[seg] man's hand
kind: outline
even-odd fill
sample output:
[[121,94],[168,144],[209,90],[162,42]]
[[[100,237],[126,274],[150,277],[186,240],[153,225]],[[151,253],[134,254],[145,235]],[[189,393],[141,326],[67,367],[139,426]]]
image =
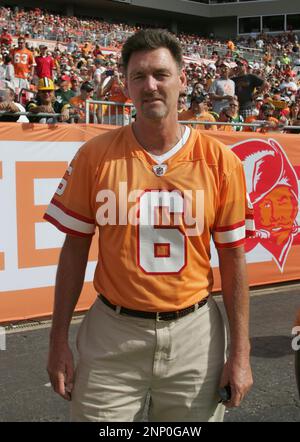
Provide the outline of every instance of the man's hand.
[[53,108],[51,104],[47,104],[49,105],[43,105],[37,106],[38,109],[38,113],[55,113]]
[[0,105],[0,110],[3,111],[7,111],[7,102],[1,102]]
[[74,372],[74,368],[73,355],[68,344],[66,343],[62,345],[60,344],[56,345],[50,343],[50,348],[49,352],[47,369],[52,387],[55,392],[61,396],[66,400],[70,401],[73,387]]
[[229,408],[238,407],[247,393],[250,389],[253,384],[252,372],[250,365],[249,358],[244,356],[242,357],[229,357],[224,367],[220,383],[220,387],[224,387],[226,385],[230,385],[231,391],[231,399],[223,404]]
[[50,339],[49,353],[47,369],[52,386],[55,392],[62,396],[65,400],[71,400],[74,378],[74,367],[73,356],[68,343],[68,337],[69,327],[75,307],[78,301],[84,282],[84,277],[88,259],[88,255],[92,239],[92,236],[86,237],[79,237],[67,234],[60,255],[56,279],[54,306]]
[[69,109],[65,109],[61,112],[61,116],[60,118],[62,122],[65,122],[69,120],[70,116],[70,114]]
[[11,113],[19,112],[19,108],[12,102],[5,101],[1,103],[0,104],[0,110],[2,111],[13,112]]
[[243,246],[233,248],[218,248],[219,262],[222,284],[222,293],[228,320],[230,340],[230,348],[229,357],[223,369],[220,384],[220,388],[230,384],[231,390],[231,399],[224,404],[228,407],[238,407],[252,385],[253,381],[250,363],[249,321],[249,296],[245,255]]

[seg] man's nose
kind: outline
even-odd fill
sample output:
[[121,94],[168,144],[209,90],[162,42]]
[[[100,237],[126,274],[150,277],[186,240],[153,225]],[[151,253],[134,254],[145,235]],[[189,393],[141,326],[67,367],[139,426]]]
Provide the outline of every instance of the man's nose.
[[150,92],[158,90],[157,89],[157,83],[156,79],[152,76],[150,76],[150,75],[146,77],[144,83],[144,87],[145,91],[150,91]]

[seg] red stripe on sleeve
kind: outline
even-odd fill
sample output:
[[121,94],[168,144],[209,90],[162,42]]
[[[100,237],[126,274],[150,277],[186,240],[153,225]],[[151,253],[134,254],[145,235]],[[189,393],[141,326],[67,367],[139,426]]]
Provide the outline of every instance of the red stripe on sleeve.
[[59,208],[65,213],[68,215],[73,217],[81,221],[91,224],[95,225],[95,221],[92,219],[90,219],[74,212],[71,210],[66,208],[62,203],[58,201],[53,198],[51,201],[51,203]]
[[92,236],[95,234],[93,233],[88,234],[76,231],[68,228],[59,223],[58,221],[49,215],[48,214],[44,214],[43,218],[47,221],[54,225],[59,230],[65,233],[70,234],[76,236],[83,237],[87,237]]

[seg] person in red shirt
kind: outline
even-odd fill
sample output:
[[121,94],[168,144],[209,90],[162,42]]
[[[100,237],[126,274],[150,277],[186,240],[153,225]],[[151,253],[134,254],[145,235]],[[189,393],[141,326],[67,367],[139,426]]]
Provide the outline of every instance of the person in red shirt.
[[98,57],[100,58],[104,58],[104,57],[99,44],[96,44],[94,49],[93,51],[93,55],[96,59]]
[[8,33],[8,29],[5,27],[3,27],[2,30],[2,32],[0,36],[0,44],[3,44],[9,46],[12,44],[13,40],[11,34]]
[[53,70],[55,67],[54,59],[51,56],[47,55],[47,46],[41,44],[40,49],[40,55],[35,58],[36,66],[36,74],[39,79],[47,77],[45,78],[53,79]]
[[29,81],[31,76],[32,78],[34,71],[35,61],[32,52],[25,47],[25,37],[19,37],[18,42],[18,47],[11,50],[11,54],[15,71],[15,88],[22,89],[22,88],[29,89]]

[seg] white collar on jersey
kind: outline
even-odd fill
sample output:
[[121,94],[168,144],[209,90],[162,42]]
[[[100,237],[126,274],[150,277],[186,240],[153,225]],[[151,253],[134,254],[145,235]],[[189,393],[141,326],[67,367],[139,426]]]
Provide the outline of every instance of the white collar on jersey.
[[160,166],[164,161],[166,161],[176,154],[180,149],[182,149],[190,135],[190,128],[186,126],[184,126],[184,131],[183,135],[179,141],[170,150],[165,153],[161,155],[155,155],[148,153]]

